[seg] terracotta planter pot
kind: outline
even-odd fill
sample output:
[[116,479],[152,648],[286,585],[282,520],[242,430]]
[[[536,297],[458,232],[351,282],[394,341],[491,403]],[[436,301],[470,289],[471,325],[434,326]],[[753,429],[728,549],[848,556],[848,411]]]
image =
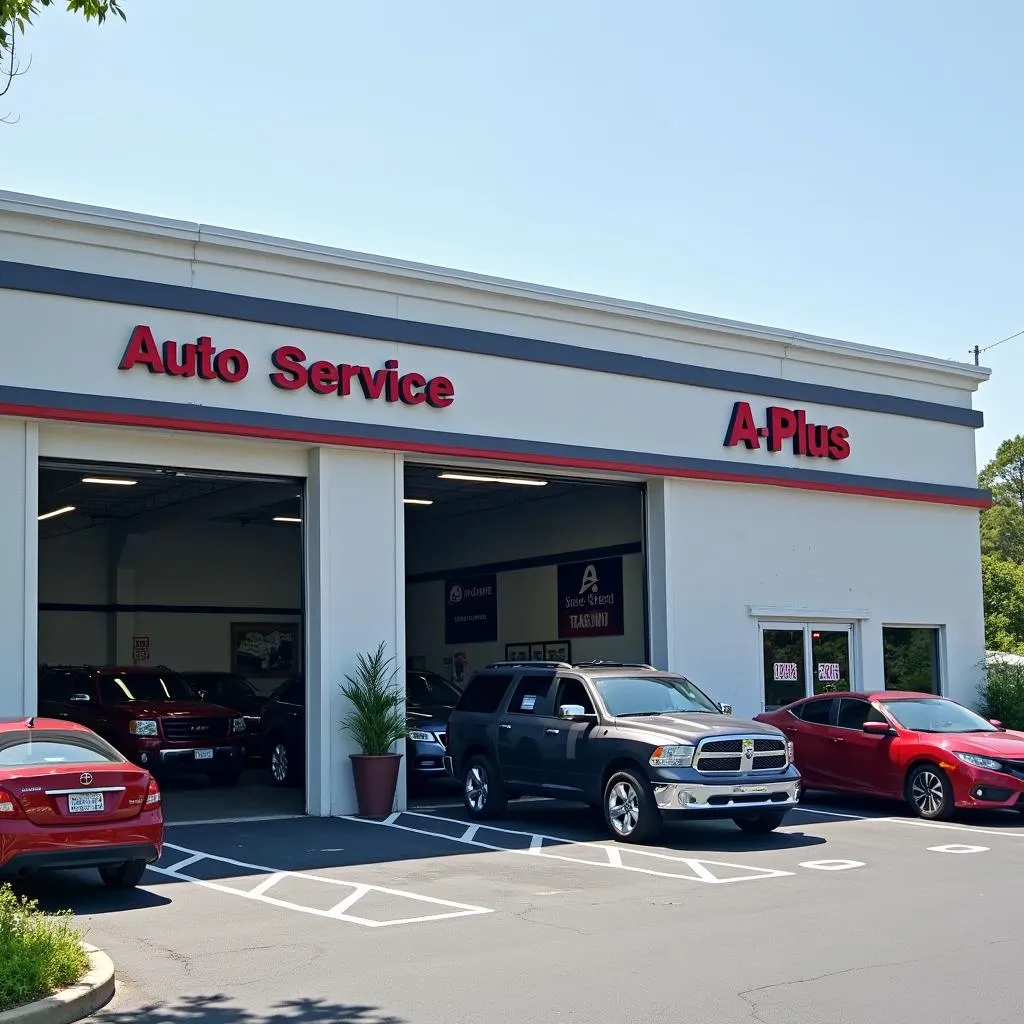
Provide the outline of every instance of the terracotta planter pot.
[[386,817],[392,813],[393,809],[402,754],[389,754],[380,756],[364,755],[350,755],[357,799],[358,815],[364,817]]

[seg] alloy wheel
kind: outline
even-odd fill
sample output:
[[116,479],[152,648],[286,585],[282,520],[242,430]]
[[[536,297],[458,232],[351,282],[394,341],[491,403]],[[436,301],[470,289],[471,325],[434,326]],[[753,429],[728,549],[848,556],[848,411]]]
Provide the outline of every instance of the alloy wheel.
[[282,784],[287,778],[289,769],[288,764],[288,754],[287,749],[283,744],[279,743],[274,746],[271,756],[271,773],[275,781]]
[[933,771],[925,770],[916,774],[911,787],[911,799],[916,809],[923,815],[932,816],[938,813],[943,804],[945,797],[945,793],[941,779]]
[[629,783],[625,781],[619,781],[613,787],[608,798],[608,816],[613,829],[620,836],[629,836],[636,828],[640,817],[639,796],[635,788]]
[[478,813],[483,810],[487,802],[489,787],[487,775],[484,769],[477,764],[470,768],[466,778],[465,787],[465,793],[468,804],[473,811]]

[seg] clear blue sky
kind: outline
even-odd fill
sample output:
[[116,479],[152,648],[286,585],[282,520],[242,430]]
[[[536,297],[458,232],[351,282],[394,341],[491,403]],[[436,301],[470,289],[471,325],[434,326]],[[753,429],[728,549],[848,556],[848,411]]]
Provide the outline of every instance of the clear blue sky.
[[[1024,4],[1020,0],[801,2],[790,0],[521,0],[517,3],[317,0],[123,0],[129,18],[97,29],[59,11],[45,12],[21,45],[33,66],[0,103],[21,120],[0,130],[0,187],[301,239],[968,361],[968,350],[1024,328],[1024,61]],[[977,439],[982,462],[1004,437],[1023,432],[1024,336],[984,355],[995,374],[977,399],[988,423]]]

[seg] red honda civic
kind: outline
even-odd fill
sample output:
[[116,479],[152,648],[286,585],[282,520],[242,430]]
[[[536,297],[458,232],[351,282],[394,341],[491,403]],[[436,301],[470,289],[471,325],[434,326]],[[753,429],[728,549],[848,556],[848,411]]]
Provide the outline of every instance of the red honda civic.
[[956,809],[1012,809],[1024,814],[1024,733],[1007,730],[951,700],[928,693],[889,691],[870,693],[832,693],[805,698],[778,709],[756,715],[755,719],[778,726],[794,743],[794,760],[806,788],[902,799],[922,818],[934,820],[950,818]]
[[155,862],[162,853],[164,827],[160,788],[145,769],[135,766],[93,731],[74,723],[40,718],[0,719],[0,877],[19,877],[41,871],[95,867],[108,887],[129,888],[139,884],[147,864]]

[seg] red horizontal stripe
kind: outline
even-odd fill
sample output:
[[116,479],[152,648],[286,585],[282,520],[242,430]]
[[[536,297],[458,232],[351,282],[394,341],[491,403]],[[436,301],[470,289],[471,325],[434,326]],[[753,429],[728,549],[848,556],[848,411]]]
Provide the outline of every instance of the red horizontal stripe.
[[822,481],[748,475],[742,471],[710,470],[659,466],[603,460],[500,451],[460,446],[376,439],[275,428],[121,413],[63,409],[19,404],[0,403],[0,415],[14,415],[51,420],[200,432],[240,437],[290,441],[329,446],[343,446],[461,457],[481,457],[489,459],[564,468],[622,472],[647,476],[680,478],[787,488],[980,508],[987,508],[992,503],[987,499],[932,494],[835,482],[823,476]]

